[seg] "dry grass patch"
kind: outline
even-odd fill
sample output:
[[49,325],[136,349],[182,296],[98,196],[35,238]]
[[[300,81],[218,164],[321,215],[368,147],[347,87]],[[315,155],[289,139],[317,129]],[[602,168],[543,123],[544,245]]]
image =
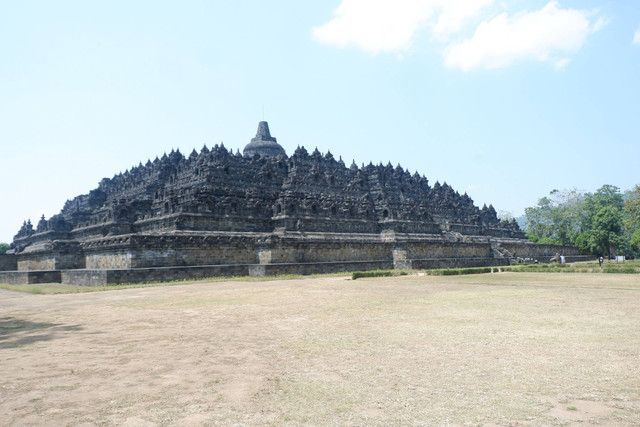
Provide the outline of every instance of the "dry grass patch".
[[72,295],[0,294],[0,317],[13,320],[0,330],[0,417],[9,424],[58,425],[86,423],[90,425],[609,425],[640,425],[640,383],[632,373],[640,372],[640,281],[636,275],[502,273],[465,276],[411,276],[352,280],[336,277],[253,282],[232,281]]

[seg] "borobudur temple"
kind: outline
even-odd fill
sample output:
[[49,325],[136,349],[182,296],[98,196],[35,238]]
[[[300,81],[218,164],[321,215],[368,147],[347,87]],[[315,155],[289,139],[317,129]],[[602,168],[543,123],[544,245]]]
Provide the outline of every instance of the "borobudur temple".
[[223,145],[192,151],[187,157],[177,150],[102,181],[94,190],[67,201],[59,214],[33,224],[27,220],[13,240],[10,251],[0,259],[0,281],[14,283],[55,282],[78,284],[100,284],[239,275],[303,274],[378,269],[404,269],[506,265],[513,256],[546,258],[560,251],[567,255],[578,255],[575,248],[533,244],[527,240],[515,221],[499,221],[493,206],[478,208],[467,194],[462,195],[445,183],[430,184],[425,177],[391,165],[347,166],[340,158],[299,147],[289,156],[270,133],[268,123],[259,122],[257,134],[244,149],[243,154],[230,152]]

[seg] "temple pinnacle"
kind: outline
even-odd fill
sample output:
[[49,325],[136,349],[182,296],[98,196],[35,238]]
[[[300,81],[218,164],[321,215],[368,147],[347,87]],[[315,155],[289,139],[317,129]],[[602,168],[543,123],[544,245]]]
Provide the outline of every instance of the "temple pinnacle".
[[243,153],[245,157],[252,157],[256,154],[268,157],[276,157],[282,155],[286,156],[286,153],[282,146],[278,145],[276,138],[271,136],[268,124],[266,121],[259,121],[256,137],[252,138],[250,143],[244,148]]

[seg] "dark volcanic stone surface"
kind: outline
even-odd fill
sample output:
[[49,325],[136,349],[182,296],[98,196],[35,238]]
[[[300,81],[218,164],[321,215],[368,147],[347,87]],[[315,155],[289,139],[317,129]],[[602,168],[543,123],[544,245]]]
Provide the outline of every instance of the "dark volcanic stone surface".
[[411,233],[423,235],[445,235],[454,240],[464,235],[521,238],[525,237],[515,222],[500,222],[492,206],[478,208],[468,195],[459,193],[445,183],[430,185],[425,177],[390,164],[346,167],[342,159],[337,159],[330,153],[322,154],[316,149],[312,154],[299,147],[289,158],[271,135],[266,122],[260,122],[256,136],[244,151],[257,150],[247,157],[229,152],[223,145],[192,152],[188,157],[175,151],[101,181],[95,190],[67,201],[60,213],[48,219],[41,218],[35,227],[26,221],[15,237],[13,244],[17,254],[37,242],[88,242],[110,236],[176,232],[174,231],[269,233],[280,230],[303,232],[339,233],[344,236],[386,232]]

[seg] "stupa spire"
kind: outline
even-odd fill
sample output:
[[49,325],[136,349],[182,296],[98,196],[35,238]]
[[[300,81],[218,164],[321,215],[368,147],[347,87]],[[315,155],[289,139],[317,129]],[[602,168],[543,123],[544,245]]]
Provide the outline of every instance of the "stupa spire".
[[276,138],[271,136],[269,127],[268,122],[264,121],[260,121],[258,125],[258,127],[256,135],[252,140],[269,141],[277,142]]

